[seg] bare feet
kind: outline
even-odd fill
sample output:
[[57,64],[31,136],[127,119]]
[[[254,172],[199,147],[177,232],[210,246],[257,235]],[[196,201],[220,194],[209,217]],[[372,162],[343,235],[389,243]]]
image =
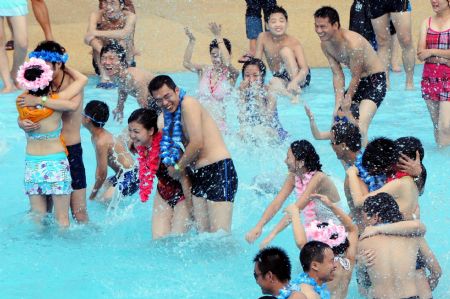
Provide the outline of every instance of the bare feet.
[[415,87],[413,82],[407,82],[405,86],[405,90],[407,90],[411,91],[415,90]]
[[392,64],[391,66],[391,70],[394,72],[399,73],[397,72],[402,72],[402,67],[401,69],[400,65],[396,65]]

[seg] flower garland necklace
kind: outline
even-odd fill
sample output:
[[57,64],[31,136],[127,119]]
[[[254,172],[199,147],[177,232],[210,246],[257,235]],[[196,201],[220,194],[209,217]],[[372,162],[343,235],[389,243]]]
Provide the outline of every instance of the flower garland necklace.
[[[162,139],[160,144],[161,152],[160,156],[164,164],[168,166],[172,166],[176,164],[180,157],[180,151],[183,147],[182,142],[182,134],[181,111],[181,105],[183,100],[186,93],[184,90],[180,89],[179,96],[179,103],[177,108],[175,112],[171,113],[167,111],[164,111],[164,123],[163,134]],[[172,134],[170,134],[171,128],[172,130]]]
[[302,284],[306,284],[311,285],[314,289],[315,292],[319,295],[321,299],[330,299],[330,293],[325,282],[320,287],[318,284],[315,280],[306,273],[302,273],[290,283],[299,285]]
[[288,284],[279,290],[279,295],[275,298],[280,299],[285,299],[289,298],[292,293],[292,292],[296,291],[299,292],[300,290],[301,289],[297,286],[299,285],[294,285],[290,283],[288,283]]
[[366,170],[362,164],[362,154],[359,154],[356,159],[355,164],[359,172],[359,176],[364,182],[368,187],[369,191],[370,192],[375,191],[379,189],[385,184],[386,180],[386,175],[382,174],[376,175],[370,175],[368,171]]
[[142,202],[146,202],[149,198],[152,191],[154,178],[159,167],[159,162],[160,143],[162,138],[162,134],[158,131],[153,137],[152,143],[150,147],[142,146],[136,146],[139,155],[138,159],[139,165],[139,194]]

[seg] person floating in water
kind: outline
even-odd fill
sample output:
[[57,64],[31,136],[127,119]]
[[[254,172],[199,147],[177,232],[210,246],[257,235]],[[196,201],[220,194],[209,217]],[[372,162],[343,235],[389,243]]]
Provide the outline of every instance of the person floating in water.
[[[362,145],[366,146],[368,138],[368,128],[378,108],[384,99],[386,92],[386,74],[383,64],[370,44],[366,39],[357,33],[341,28],[338,12],[333,7],[324,6],[316,11],[314,15],[315,21],[315,30],[321,42],[321,47],[324,54],[328,60],[333,73],[333,82],[335,93],[335,100],[333,118],[338,115],[338,109],[341,108],[345,112],[350,110],[354,118],[358,120],[358,124],[362,137]],[[347,65],[350,69],[352,75],[348,90],[345,93],[345,78],[341,64]]]
[[154,198],[152,217],[152,238],[157,239],[165,237],[169,235],[177,235],[186,233],[190,226],[192,203],[190,193],[190,183],[188,177],[181,177],[180,181],[174,179],[169,175],[167,167],[160,157],[162,133],[157,126],[158,115],[157,110],[141,108],[134,111],[128,119],[128,133],[130,138],[132,151],[138,154],[139,168],[139,193],[142,202],[149,201],[155,177],[159,180],[158,181]]
[[272,92],[281,94],[290,97],[292,103],[298,103],[301,90],[309,85],[311,77],[310,72],[302,46],[298,40],[286,33],[288,25],[288,16],[286,10],[279,6],[274,6],[265,18],[269,31],[260,33],[257,40],[255,58],[262,59],[264,53],[269,66],[273,74],[273,78],[270,82],[270,88]]
[[[88,103],[85,108],[83,113],[82,124],[91,134],[91,140],[95,148],[96,160],[97,164],[95,174],[95,182],[89,198],[91,200],[96,199],[108,203],[112,198],[116,189],[123,196],[131,196],[139,189],[138,168],[127,148],[127,144],[122,140],[116,138],[108,131],[104,127],[109,118],[109,109],[106,103],[94,100]],[[107,174],[108,166],[114,170],[115,174],[107,179]]]
[[[230,154],[224,142],[218,126],[208,112],[195,98],[185,95],[184,91],[178,88],[172,79],[164,74],[154,78],[149,85],[149,90],[158,105],[163,108],[164,116],[163,142],[161,148],[163,163],[167,164],[169,175],[176,179],[182,179],[188,170],[192,185],[192,198],[195,221],[200,232],[215,232],[219,230],[230,232],[234,198],[238,188],[238,177]],[[182,140],[185,140],[186,148],[180,157],[179,150],[184,147]]]
[[113,111],[114,120],[121,122],[123,118],[124,105],[128,95],[135,97],[140,107],[145,108],[150,107],[157,108],[156,104],[149,94],[148,87],[149,82],[154,78],[153,74],[144,70],[128,65],[126,57],[126,51],[121,45],[116,42],[112,42],[102,47],[100,54],[101,62],[106,74],[118,85],[118,99],[116,108]]
[[[283,128],[278,117],[277,103],[276,99],[269,90],[268,86],[264,84],[266,72],[266,68],[262,60],[255,58],[251,58],[243,64],[242,73],[243,80],[239,88],[240,92],[239,112],[240,136],[245,139],[253,139],[260,134],[274,138],[279,141],[283,141],[287,138],[288,134]],[[248,132],[253,130],[253,133]],[[258,128],[263,130],[258,130]]]
[[69,163],[67,157],[67,150],[61,136],[62,126],[61,113],[43,106],[50,95],[53,72],[43,59],[31,58],[30,61],[21,66],[18,72],[17,81],[23,89],[36,96],[42,97],[42,104],[37,107],[22,107],[18,105],[19,119],[23,120],[27,119],[39,124],[38,129],[26,133],[27,139],[25,166],[25,192],[29,197],[32,215],[39,224],[47,212],[47,203],[46,196],[51,196],[55,207],[55,217],[60,227],[66,227],[70,226],[69,213],[70,195],[72,191]]
[[[30,94],[21,95],[17,100],[18,104],[22,107],[34,107],[38,104],[63,113],[62,118],[63,124],[62,133],[68,152],[73,191],[71,195],[70,204],[72,215],[78,223],[84,223],[88,222],[88,218],[86,200],[86,177],[82,154],[80,130],[81,124],[81,113],[83,109],[83,89],[87,82],[87,77],[75,70],[66,66],[66,63],[69,57],[64,48],[59,44],[53,41],[45,41],[38,44],[34,51],[29,54],[29,58],[40,58],[50,65],[53,71],[53,79],[51,82],[51,97],[42,104],[42,97],[37,97]],[[31,132],[40,128],[40,124],[28,119],[20,120],[19,118],[18,125],[26,132]]]
[[239,75],[239,71],[231,64],[231,42],[227,39],[222,37],[222,30],[221,25],[214,23],[209,23],[209,29],[214,36],[214,38],[210,44],[209,49],[212,65],[200,65],[191,62],[195,43],[195,37],[189,28],[185,28],[185,32],[189,40],[184,56],[183,66],[190,71],[198,73],[199,83],[198,97],[203,106],[207,109],[223,132],[226,128],[226,112],[227,98],[229,97]]
[[128,65],[134,66],[134,43],[133,43],[136,20],[136,15],[128,10],[124,10],[125,0],[107,0],[101,9],[92,13],[90,17],[87,32],[84,39],[85,44],[92,47],[93,51],[93,63],[97,73],[100,75],[100,81],[97,86],[99,88],[103,88],[108,89],[117,87],[114,84],[106,74],[105,71],[100,62],[100,52],[102,47],[109,42],[115,40],[120,43],[126,49]]

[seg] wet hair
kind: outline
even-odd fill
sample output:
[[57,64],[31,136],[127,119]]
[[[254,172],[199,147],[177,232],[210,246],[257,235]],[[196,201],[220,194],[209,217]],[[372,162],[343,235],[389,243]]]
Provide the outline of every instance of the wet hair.
[[[224,38],[223,37],[223,41],[227,50],[228,50],[228,52],[231,56],[232,48],[231,43],[228,39]],[[214,48],[219,48],[219,44],[215,38],[214,41],[213,39],[209,45],[209,52],[211,53]]]
[[[59,53],[57,54],[63,55],[66,53],[66,49],[63,47],[58,43],[54,41],[43,41],[38,44],[38,45],[34,50],[34,52],[45,51]],[[61,62],[61,69],[64,70],[65,68],[65,63]],[[54,68],[57,62],[51,62]]]
[[337,22],[338,24],[338,28],[341,28],[339,15],[337,11],[337,10],[332,7],[328,6],[324,6],[320,8],[314,13],[314,17],[317,18],[328,18],[329,22],[333,25]]
[[[34,81],[41,77],[44,71],[37,65],[35,65],[28,68],[24,71],[24,78],[29,81]],[[51,83],[50,83],[43,89],[38,89],[34,91],[29,89],[28,93],[35,96],[39,97],[48,95],[50,93]]]
[[403,217],[400,211],[397,203],[391,195],[387,193],[382,192],[377,194],[373,196],[368,197],[365,201],[363,206],[363,210],[367,215],[369,217],[373,217],[374,215],[378,215],[379,219],[378,223],[386,224],[387,223],[393,223],[398,222],[403,220]]
[[375,139],[369,143],[364,151],[362,158],[362,165],[370,174],[375,175],[381,174],[385,173],[390,170],[393,165],[397,163],[398,155],[395,144],[393,140],[386,138],[383,137]]
[[92,122],[93,126],[103,128],[109,118],[109,110],[108,105],[104,102],[96,100],[91,100],[93,101],[88,102],[84,109],[84,113]]
[[136,122],[142,125],[146,130],[151,130],[153,127],[155,135],[158,132],[157,123],[158,114],[157,113],[154,109],[144,108],[140,108],[132,112],[128,119],[128,125],[132,122]]
[[306,243],[303,247],[300,252],[300,262],[302,266],[304,272],[308,272],[310,271],[311,263],[315,261],[321,263],[323,262],[324,258],[324,253],[327,248],[331,249],[332,248],[328,245],[322,242],[318,241],[311,241]]
[[119,42],[114,41],[110,42],[104,46],[102,48],[100,52],[100,57],[101,57],[106,53],[111,52],[117,55],[119,59],[121,64],[122,64],[126,67],[128,67],[128,63],[126,57],[126,51],[123,46],[122,46],[118,43]]
[[321,171],[322,166],[320,162],[320,158],[312,144],[306,140],[300,140],[298,141],[294,141],[290,146],[293,154],[296,160],[304,161],[304,165],[309,172],[314,171]]
[[242,78],[244,78],[245,74],[245,70],[247,66],[253,65],[257,66],[261,74],[262,79],[262,83],[264,83],[265,78],[266,74],[266,67],[264,63],[261,59],[255,58],[251,58],[245,62],[244,63],[242,69]]
[[287,22],[288,20],[288,15],[286,10],[281,6],[276,5],[264,16],[265,18],[265,22],[269,23],[268,22],[269,20],[271,15],[277,13],[281,13],[285,18]]
[[420,140],[419,139],[412,136],[407,136],[409,137],[404,137],[398,138],[395,142],[396,149],[399,154],[401,153],[405,155],[414,160],[416,159],[416,151],[419,151],[420,161],[422,161],[424,157],[424,149]]
[[153,96],[152,92],[157,90],[164,86],[165,85],[171,89],[175,91],[176,87],[177,87],[175,83],[172,79],[172,78],[166,75],[159,75],[157,76],[151,80],[148,86],[149,93]]
[[280,282],[291,280],[291,264],[288,256],[284,250],[278,247],[267,247],[267,248],[260,250],[256,256],[254,257],[253,262],[257,263],[259,269],[262,275],[266,274],[270,271],[277,277]]
[[[335,255],[340,255],[345,253],[349,246],[350,245],[349,242],[348,238],[345,238],[345,241],[337,246],[331,247],[332,250]],[[326,227],[330,224],[327,222],[323,222],[319,224],[317,224],[317,227],[322,228]],[[329,239],[332,240],[334,240],[338,238],[338,234],[336,233],[335,233],[331,235]]]
[[334,144],[337,145],[344,143],[352,152],[358,152],[361,148],[361,135],[359,129],[355,124],[349,123],[338,122],[332,126],[331,130],[334,135]]

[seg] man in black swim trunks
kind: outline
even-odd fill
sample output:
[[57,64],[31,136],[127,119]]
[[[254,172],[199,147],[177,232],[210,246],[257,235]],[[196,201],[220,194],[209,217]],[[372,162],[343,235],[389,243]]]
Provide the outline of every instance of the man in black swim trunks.
[[[321,41],[321,48],[328,60],[333,73],[333,83],[335,91],[335,102],[333,120],[340,106],[345,111],[350,110],[357,121],[362,137],[362,145],[365,146],[367,142],[368,129],[373,117],[384,98],[386,93],[386,76],[384,67],[377,55],[368,41],[358,33],[341,28],[338,13],[334,8],[326,6],[317,10],[314,15],[315,19],[315,29]],[[347,65],[350,69],[352,77],[347,91],[345,93],[345,78],[341,64]]]
[[[194,98],[186,95],[179,89],[171,78],[162,74],[154,78],[150,83],[148,89],[158,106],[162,108],[165,115],[170,114],[176,118],[177,113],[181,113],[182,135],[186,147],[184,153],[174,166],[168,166],[169,175],[178,180],[184,175],[189,167],[189,175],[192,185],[191,189],[194,215],[199,232],[215,232],[219,230],[230,232],[234,198],[237,190],[238,180],[233,162],[217,125],[205,108]],[[169,129],[169,136],[172,137],[177,129]]]

